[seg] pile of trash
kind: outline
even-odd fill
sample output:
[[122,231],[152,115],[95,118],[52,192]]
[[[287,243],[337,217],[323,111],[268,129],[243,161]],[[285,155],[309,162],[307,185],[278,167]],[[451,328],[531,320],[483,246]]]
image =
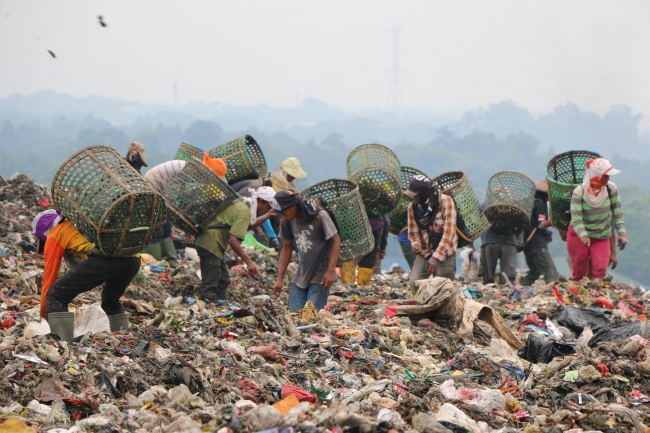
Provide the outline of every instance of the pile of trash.
[[500,286],[433,278],[419,282],[418,294],[411,294],[401,269],[376,275],[371,288],[334,284],[327,308],[318,312],[311,303],[297,313],[287,312],[287,289],[277,298],[270,295],[277,271],[277,254],[248,242],[247,252],[259,267],[263,278],[255,280],[234,256],[226,256],[232,278],[229,301],[207,305],[196,297],[201,275],[195,251],[189,247],[176,270],[143,253],[141,269],[122,300],[131,317],[131,329],[112,334],[97,290],[84,294],[70,304],[75,313],[75,341],[70,345],[59,340],[38,317],[42,257],[20,242],[33,243],[29,219],[43,208],[41,190],[15,178],[3,190],[1,226],[0,250],[3,256],[0,277],[0,431],[31,432],[272,432],[370,432],[477,433],[522,431],[526,433],[572,431],[647,432],[650,421],[650,362],[645,310],[649,295],[643,289],[610,281],[550,284],[539,281],[532,287]]

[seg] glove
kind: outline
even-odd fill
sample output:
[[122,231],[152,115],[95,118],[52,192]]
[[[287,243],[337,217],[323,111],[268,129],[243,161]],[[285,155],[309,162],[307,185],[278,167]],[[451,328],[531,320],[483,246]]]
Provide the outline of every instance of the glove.
[[277,252],[281,252],[281,245],[277,237],[275,238],[271,238],[269,241],[269,245],[270,247],[275,249]]
[[618,242],[619,250],[623,250],[627,244],[627,236],[625,235],[619,235],[618,238]]

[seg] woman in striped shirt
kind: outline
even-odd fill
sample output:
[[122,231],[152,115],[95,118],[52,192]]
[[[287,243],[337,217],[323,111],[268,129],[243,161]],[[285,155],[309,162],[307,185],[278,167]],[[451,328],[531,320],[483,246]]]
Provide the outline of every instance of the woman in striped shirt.
[[573,193],[570,206],[572,219],[567,234],[567,247],[572,263],[572,275],[571,280],[578,281],[587,276],[590,263],[592,267],[592,280],[600,279],[606,276],[610,253],[610,240],[612,220],[618,235],[618,247],[622,251],[627,243],[627,238],[619,193],[616,185],[609,181],[609,177],[620,172],[612,167],[610,162],[601,158],[587,161],[585,173],[582,184],[576,187]]

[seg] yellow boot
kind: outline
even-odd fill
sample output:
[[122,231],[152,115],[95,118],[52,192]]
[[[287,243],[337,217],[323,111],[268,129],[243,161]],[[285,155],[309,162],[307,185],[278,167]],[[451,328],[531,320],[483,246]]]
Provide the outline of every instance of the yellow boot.
[[371,280],[373,273],[373,268],[367,268],[359,267],[358,270],[358,286],[364,287],[372,285],[371,284]]
[[355,261],[348,261],[343,263],[340,267],[341,281],[343,284],[354,283],[355,277]]

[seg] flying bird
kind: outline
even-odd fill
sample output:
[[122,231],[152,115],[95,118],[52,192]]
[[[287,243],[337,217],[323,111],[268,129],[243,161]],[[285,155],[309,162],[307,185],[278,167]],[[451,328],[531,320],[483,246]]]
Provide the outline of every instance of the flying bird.
[[99,24],[103,27],[107,27],[107,24],[103,21],[103,17],[101,14],[99,17],[98,15]]
[[56,58],[56,55],[50,50],[48,50],[48,53],[53,57],[51,58]]

